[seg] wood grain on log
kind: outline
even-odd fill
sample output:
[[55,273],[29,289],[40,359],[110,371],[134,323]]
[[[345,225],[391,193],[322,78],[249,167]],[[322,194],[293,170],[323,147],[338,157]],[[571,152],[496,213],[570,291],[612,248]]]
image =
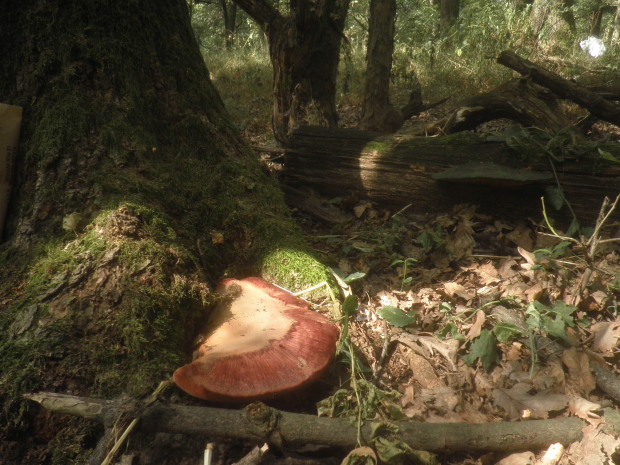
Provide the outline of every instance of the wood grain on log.
[[[430,138],[416,137],[402,134],[384,135],[347,129],[305,127],[297,130],[292,136],[286,155],[283,180],[286,185],[308,187],[328,197],[343,197],[350,194],[398,209],[411,204],[409,211],[420,214],[450,211],[454,205],[463,203],[478,204],[481,212],[505,219],[528,218],[541,218],[541,199],[547,186],[557,184],[553,181],[516,187],[492,185],[439,182],[432,179],[432,175],[456,166],[474,162],[494,163],[514,168],[545,172],[553,171],[549,160],[539,153],[527,158],[513,151],[504,143],[484,141],[484,137],[473,133],[461,133],[445,137]],[[584,159],[556,165],[558,181],[582,225],[586,225],[593,221],[605,196],[614,198],[620,191],[620,166],[597,159]],[[557,212],[549,212],[553,218],[571,221],[567,207]]]
[[[218,408],[157,404],[147,407],[142,411],[138,428],[143,431],[194,434],[206,436],[236,438],[262,443],[266,442],[289,445],[320,444],[348,448],[356,447],[358,438],[357,426],[345,419],[322,418],[310,415],[284,412],[266,406],[260,403],[254,403],[242,410],[230,410]],[[581,438],[582,421],[577,418],[560,418],[549,420],[537,420],[518,422],[500,422],[484,424],[467,424],[463,423],[435,424],[397,422],[399,439],[414,449],[432,451],[500,451],[540,449],[557,442],[567,445]],[[119,413],[119,405],[111,401],[49,393],[28,394],[26,397],[39,403],[45,408],[88,418],[110,424]],[[364,443],[369,443],[373,424],[369,422],[361,427],[361,438]]]

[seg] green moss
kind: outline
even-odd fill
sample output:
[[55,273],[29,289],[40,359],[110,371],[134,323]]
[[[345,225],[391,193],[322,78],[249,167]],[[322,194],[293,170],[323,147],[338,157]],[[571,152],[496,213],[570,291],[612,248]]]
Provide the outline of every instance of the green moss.
[[374,140],[367,143],[362,149],[361,153],[367,153],[371,154],[375,153],[380,155],[384,155],[388,154],[393,148],[393,142],[387,142],[379,140]]
[[190,277],[196,272],[193,256],[175,244],[176,236],[162,215],[148,208],[136,205],[124,205],[115,210],[104,212],[76,238],[68,241],[52,241],[44,248],[30,271],[31,279],[21,302],[0,314],[0,330],[4,336],[0,343],[0,396],[7,396],[6,411],[11,422],[18,423],[31,406],[19,400],[22,393],[44,389],[81,391],[85,389],[93,396],[116,397],[122,392],[139,395],[149,392],[160,381],[167,379],[178,366],[193,334],[195,323],[203,317],[208,304],[206,288]]
[[[333,278],[330,269],[318,262],[316,258],[311,253],[302,251],[298,248],[293,249],[289,248],[283,248],[271,252],[264,257],[261,270],[262,276],[267,280],[278,284],[294,292],[306,289],[312,286],[325,282],[332,286],[333,282]],[[320,289],[314,294],[324,296],[328,295],[325,289]]]

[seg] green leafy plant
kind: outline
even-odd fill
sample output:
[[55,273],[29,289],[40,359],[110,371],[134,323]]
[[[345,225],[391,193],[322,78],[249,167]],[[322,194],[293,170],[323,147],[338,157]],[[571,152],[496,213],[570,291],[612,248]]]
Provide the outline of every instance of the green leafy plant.
[[536,301],[529,303],[525,313],[528,317],[525,322],[530,330],[546,334],[559,339],[569,344],[573,344],[566,334],[566,327],[575,327],[575,321],[573,314],[577,308],[562,301],[555,302],[552,306],[548,306]]
[[358,379],[356,382],[357,393],[351,389],[341,389],[337,391],[331,396],[320,401],[317,405],[319,416],[336,417],[365,420],[374,418],[378,415],[380,418],[392,420],[402,420],[407,419],[395,402],[401,395],[395,391],[387,391],[380,389],[370,382],[364,379]]
[[402,266],[401,279],[401,285],[400,290],[403,291],[405,284],[412,282],[412,277],[408,275],[408,265],[412,265],[418,261],[414,258],[408,258],[402,259],[398,258],[391,261],[390,266],[393,267]]
[[468,354],[467,354],[461,358],[467,365],[473,365],[478,360],[480,360],[484,369],[488,371],[494,363],[499,362],[499,353],[497,347],[497,340],[491,331],[485,329],[481,331],[480,336],[473,340],[470,345]]
[[453,307],[448,302],[442,302],[439,307],[439,311],[443,316],[442,320],[447,323],[439,330],[434,333],[436,337],[442,340],[451,335],[453,338],[465,343],[466,338],[459,332],[459,326],[463,320],[461,316],[455,315]]
[[415,313],[417,312],[413,311],[406,313],[401,309],[397,307],[391,306],[384,306],[378,312],[379,316],[389,323],[389,324],[398,328],[401,328],[412,325],[416,322]]

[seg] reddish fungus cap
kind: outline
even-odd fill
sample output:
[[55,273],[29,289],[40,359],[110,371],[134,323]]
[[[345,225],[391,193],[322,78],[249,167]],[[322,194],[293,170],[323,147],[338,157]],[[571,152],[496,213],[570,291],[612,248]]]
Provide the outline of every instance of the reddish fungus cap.
[[203,334],[203,341],[194,353],[194,361],[176,370],[173,376],[175,383],[190,395],[207,400],[226,402],[247,402],[273,397],[293,390],[318,378],[333,359],[339,334],[339,328],[324,316],[311,310],[308,303],[258,278],[248,278],[241,280],[227,279],[221,282],[216,289],[216,295],[224,296],[213,312]]

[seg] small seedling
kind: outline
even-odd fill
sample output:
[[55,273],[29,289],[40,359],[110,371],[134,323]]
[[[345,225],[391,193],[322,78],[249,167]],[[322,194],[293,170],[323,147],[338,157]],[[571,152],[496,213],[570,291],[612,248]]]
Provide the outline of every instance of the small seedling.
[[407,269],[408,265],[412,265],[418,261],[414,258],[407,258],[405,259],[394,259],[390,264],[391,267],[399,266],[402,265],[401,284],[400,291],[403,291],[404,285],[409,283],[412,281],[412,277],[407,275]]

